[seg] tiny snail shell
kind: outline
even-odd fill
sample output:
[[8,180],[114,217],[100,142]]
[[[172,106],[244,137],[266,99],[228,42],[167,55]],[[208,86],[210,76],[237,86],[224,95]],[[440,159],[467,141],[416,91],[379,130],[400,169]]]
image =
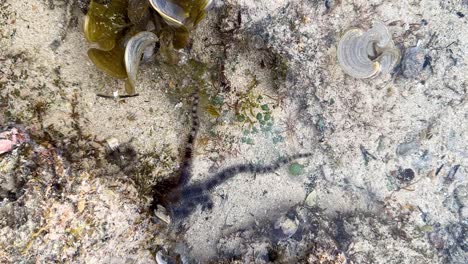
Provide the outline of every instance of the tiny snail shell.
[[400,60],[400,53],[392,41],[391,36],[386,26],[381,22],[375,21],[372,28],[366,32],[357,28],[348,29],[339,41],[337,53],[338,61],[341,67],[345,73],[356,78],[369,78],[374,77],[380,73],[388,74]]
[[158,41],[158,37],[154,33],[146,31],[144,31],[137,34],[130,39],[127,44],[125,50],[124,59],[125,67],[127,72],[129,84],[134,88],[136,83],[137,74],[140,63],[141,58],[146,48]]

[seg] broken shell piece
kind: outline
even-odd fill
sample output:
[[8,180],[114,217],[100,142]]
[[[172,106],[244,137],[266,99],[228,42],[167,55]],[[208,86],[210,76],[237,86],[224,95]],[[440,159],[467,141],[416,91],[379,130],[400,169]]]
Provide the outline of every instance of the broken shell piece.
[[358,28],[354,28],[347,31],[339,41],[337,53],[339,63],[344,72],[356,78],[370,78],[375,76],[379,73],[389,73],[400,60],[400,52],[395,46],[391,38],[391,35],[385,25],[381,22],[375,22],[372,28],[366,32]]
[[138,69],[140,64],[141,58],[146,49],[158,41],[158,37],[152,32],[145,31],[137,34],[130,39],[127,44],[125,50],[124,60],[126,71],[128,76],[128,80],[134,91],[134,87],[135,87]]
[[107,139],[106,140],[106,146],[109,152],[115,151],[119,146],[119,142],[118,139],[114,138],[109,138]]
[[171,219],[167,211],[163,206],[159,205],[157,205],[157,210],[156,208],[155,212],[154,212],[156,217],[164,222],[169,225],[170,223],[171,225]]

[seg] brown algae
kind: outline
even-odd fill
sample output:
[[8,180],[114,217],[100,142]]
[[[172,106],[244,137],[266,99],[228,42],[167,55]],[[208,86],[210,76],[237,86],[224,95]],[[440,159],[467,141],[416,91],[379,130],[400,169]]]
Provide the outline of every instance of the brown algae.
[[135,94],[136,77],[142,54],[148,49],[154,49],[156,42],[160,41],[161,49],[165,50],[182,49],[189,43],[189,34],[202,19],[213,1],[200,0],[112,0],[107,4],[101,4],[94,0],[89,4],[88,12],[85,18],[84,29],[85,38],[98,46],[88,51],[88,56],[98,69],[115,78],[127,80],[126,88],[127,94]]

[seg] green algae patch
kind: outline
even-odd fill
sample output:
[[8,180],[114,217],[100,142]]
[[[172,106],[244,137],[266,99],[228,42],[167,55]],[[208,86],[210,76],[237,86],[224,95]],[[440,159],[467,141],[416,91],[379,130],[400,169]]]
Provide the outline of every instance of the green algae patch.
[[296,162],[292,163],[291,163],[288,168],[288,173],[292,176],[298,176],[304,173],[304,166]]

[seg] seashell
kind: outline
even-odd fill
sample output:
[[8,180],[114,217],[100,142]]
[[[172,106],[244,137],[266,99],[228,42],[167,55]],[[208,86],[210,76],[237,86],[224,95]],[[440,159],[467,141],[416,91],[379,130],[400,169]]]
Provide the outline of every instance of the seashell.
[[319,195],[317,191],[315,190],[313,190],[307,197],[305,201],[305,205],[309,206],[310,207],[314,207],[318,205],[319,197]]
[[163,18],[168,24],[172,26],[179,27],[183,26],[190,27],[195,26],[204,16],[206,11],[212,6],[214,0],[148,0],[152,6]]
[[158,41],[158,37],[152,32],[145,31],[137,34],[130,39],[127,44],[125,50],[124,59],[125,67],[128,78],[129,83],[134,90],[136,82],[137,74],[141,59],[142,56],[146,48],[152,45]]
[[171,218],[168,213],[166,209],[162,206],[158,204],[156,210],[154,210],[155,216],[162,221],[169,225],[172,223]]
[[370,78],[375,76],[380,73],[384,74],[389,73],[400,60],[400,53],[392,41],[391,36],[386,26],[381,22],[375,21],[372,28],[366,32],[358,28],[354,28],[347,31],[339,41],[337,53],[338,61],[344,72],[356,78]]

